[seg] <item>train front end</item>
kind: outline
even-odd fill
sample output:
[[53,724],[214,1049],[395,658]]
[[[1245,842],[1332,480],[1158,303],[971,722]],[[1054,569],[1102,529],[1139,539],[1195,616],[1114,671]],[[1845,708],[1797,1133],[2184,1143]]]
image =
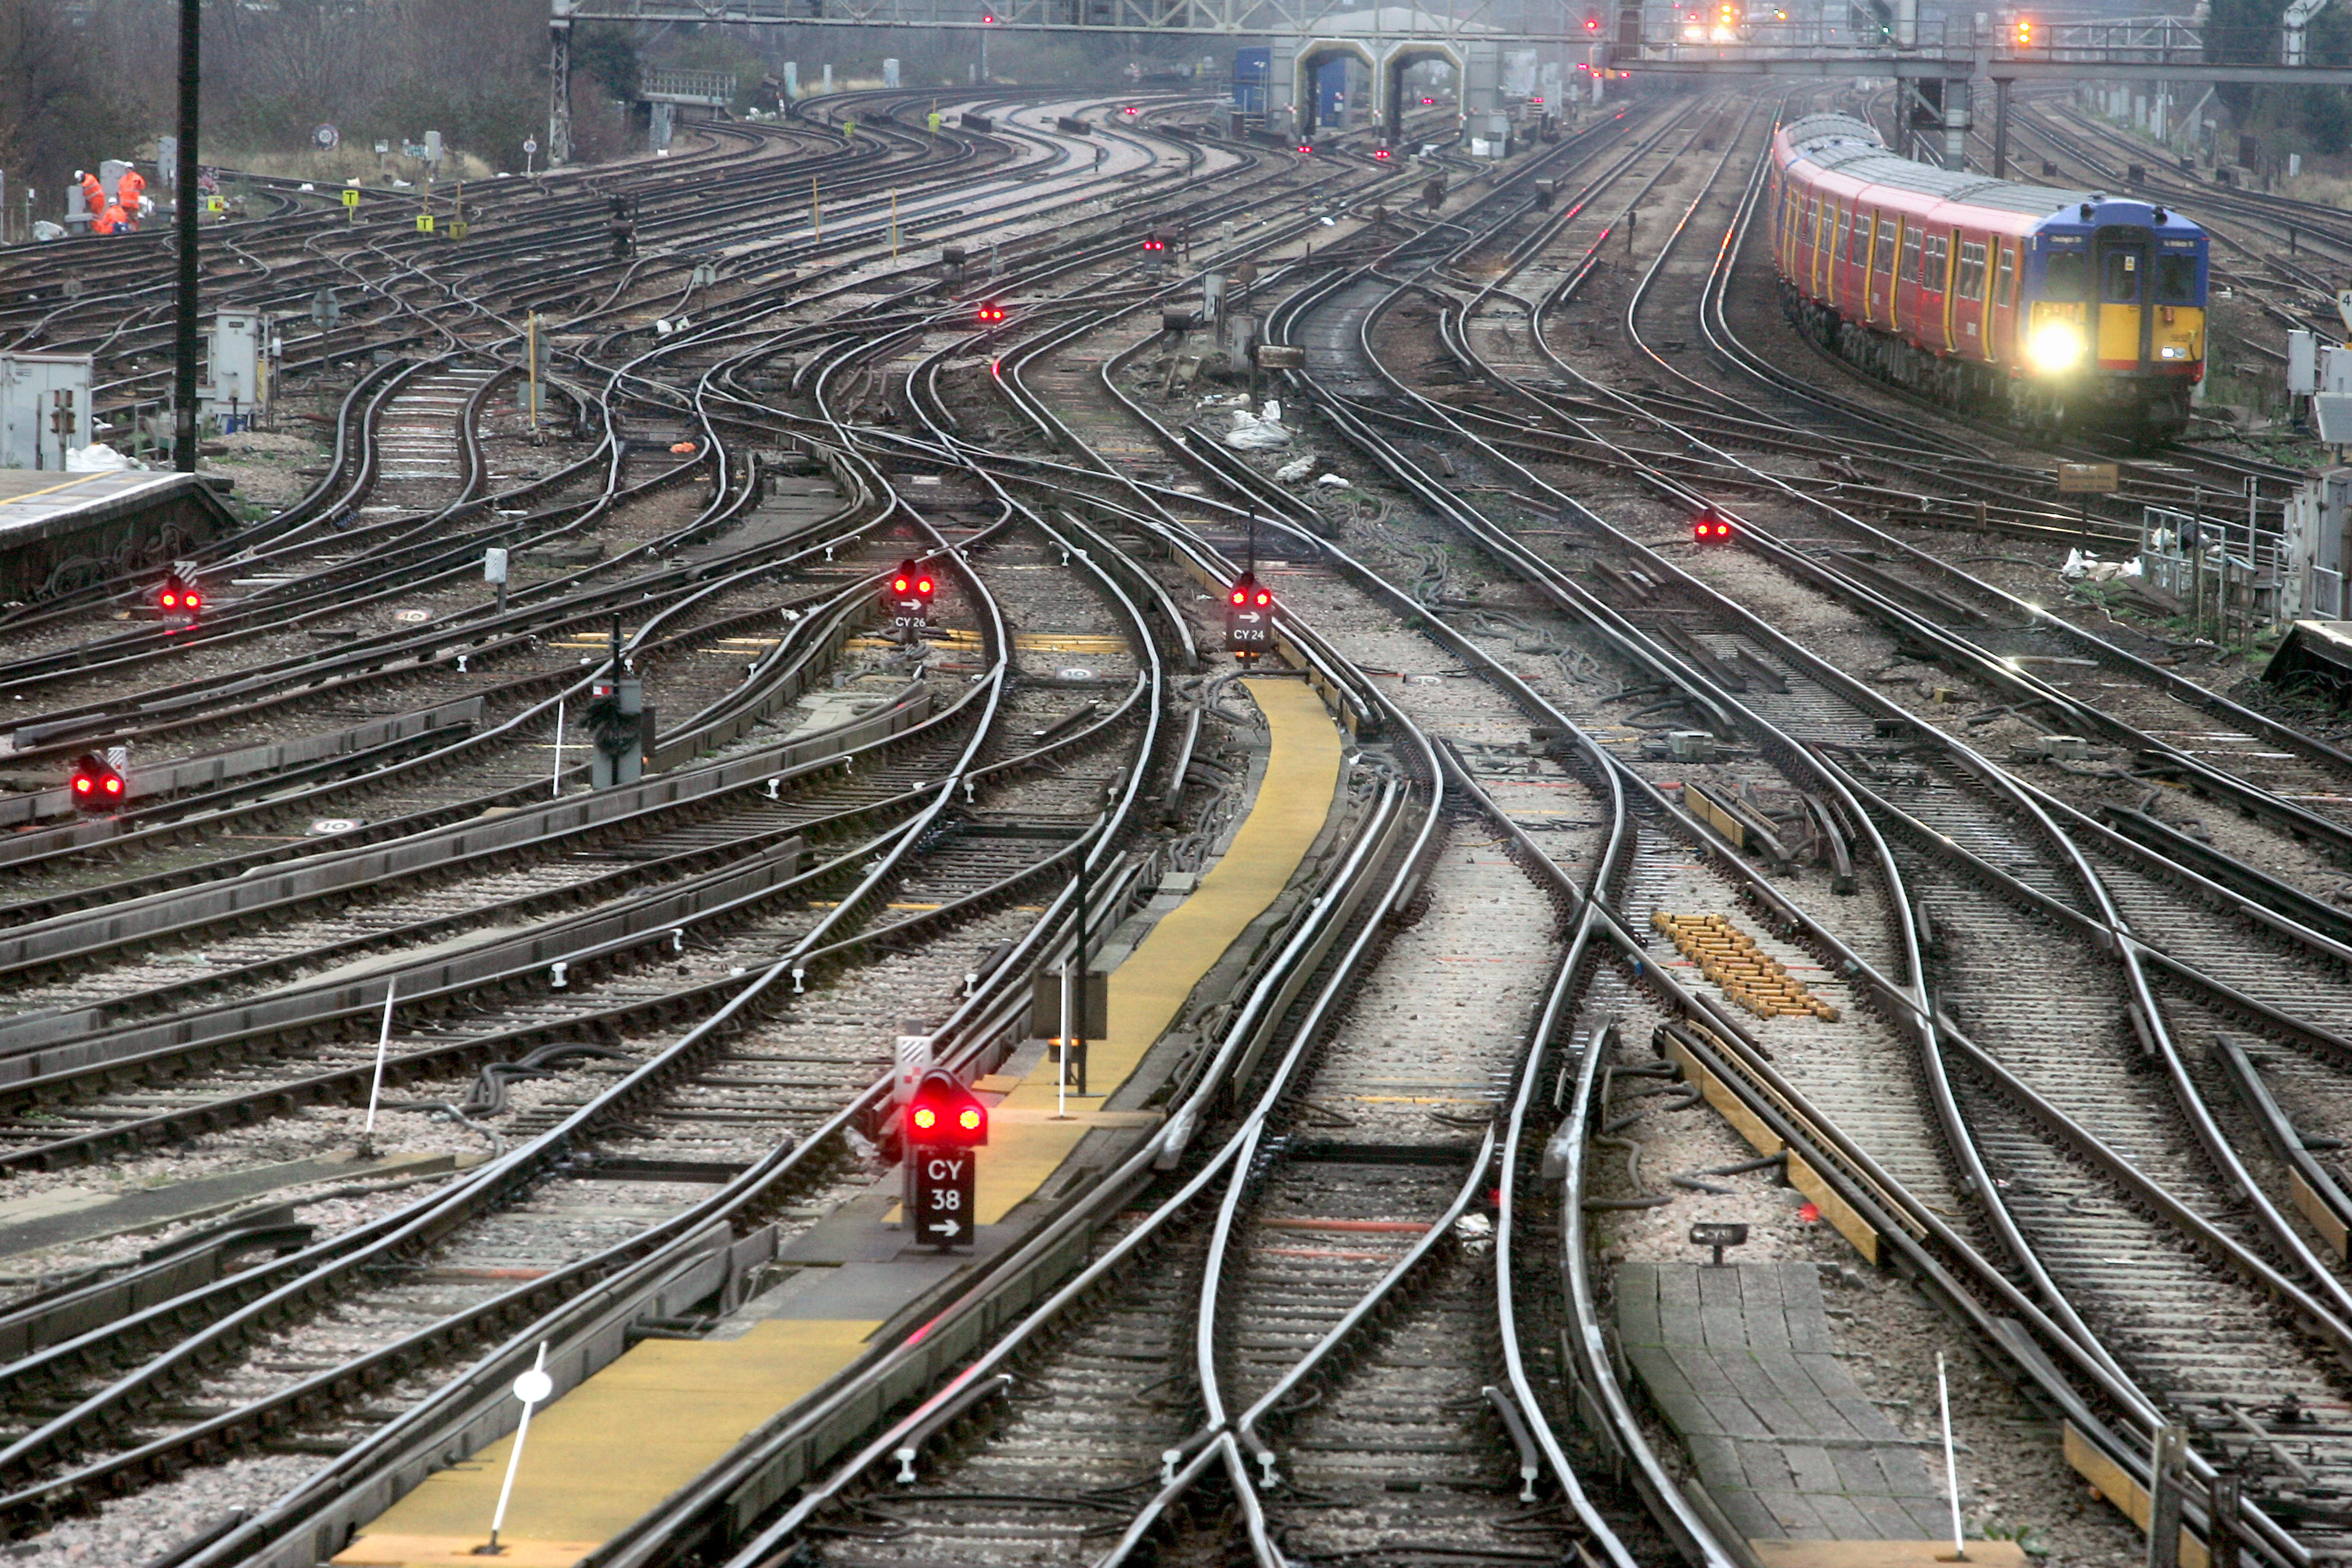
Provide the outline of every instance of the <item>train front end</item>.
[[2020,340],[2028,383],[2020,400],[2028,417],[2047,424],[2103,426],[2142,438],[2159,439],[2178,433],[2188,424],[2190,395],[2204,372],[2207,239],[2200,226],[2162,205],[2094,195],[2042,220],[2030,237],[2024,284],[2028,306]]

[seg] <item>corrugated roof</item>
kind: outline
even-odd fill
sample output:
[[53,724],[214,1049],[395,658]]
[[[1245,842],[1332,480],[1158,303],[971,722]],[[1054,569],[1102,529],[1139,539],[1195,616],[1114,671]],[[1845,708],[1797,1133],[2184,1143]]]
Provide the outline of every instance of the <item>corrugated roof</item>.
[[1807,116],[1790,123],[1783,131],[1792,149],[1817,166],[1869,184],[1917,192],[1933,197],[2040,216],[2088,200],[2091,194],[1999,180],[1966,171],[1944,170],[1900,157],[1886,148],[1875,129],[1865,122],[1843,114],[1823,113]]

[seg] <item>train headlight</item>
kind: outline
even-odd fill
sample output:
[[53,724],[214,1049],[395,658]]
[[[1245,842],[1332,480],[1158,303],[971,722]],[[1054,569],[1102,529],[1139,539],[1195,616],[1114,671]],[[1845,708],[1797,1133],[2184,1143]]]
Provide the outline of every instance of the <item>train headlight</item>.
[[2036,371],[2046,374],[2062,373],[2076,366],[2084,357],[2086,346],[2083,331],[2072,322],[2051,320],[2035,328],[2030,338],[2027,349],[2029,362]]

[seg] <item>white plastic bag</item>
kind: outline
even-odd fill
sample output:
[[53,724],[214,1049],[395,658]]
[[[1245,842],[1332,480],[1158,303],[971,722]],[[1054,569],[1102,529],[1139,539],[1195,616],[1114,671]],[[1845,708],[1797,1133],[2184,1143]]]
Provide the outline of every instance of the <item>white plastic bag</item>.
[[89,473],[124,470],[132,467],[131,460],[103,442],[95,442],[85,447],[69,449],[67,455],[66,471]]
[[1277,481],[1286,484],[1297,483],[1307,479],[1313,469],[1316,454],[1308,453],[1277,468],[1274,476]]

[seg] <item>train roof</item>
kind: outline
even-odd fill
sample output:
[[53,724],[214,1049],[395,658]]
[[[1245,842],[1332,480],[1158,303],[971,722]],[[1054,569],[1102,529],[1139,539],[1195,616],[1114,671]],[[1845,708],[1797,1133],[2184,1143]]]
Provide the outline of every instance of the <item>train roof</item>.
[[1795,153],[1822,169],[1870,184],[1912,191],[1941,200],[2006,210],[2038,218],[2090,200],[2094,193],[2021,184],[1962,171],[1942,169],[1903,158],[1887,148],[1874,126],[1843,114],[1818,113],[1788,123],[1780,132]]

